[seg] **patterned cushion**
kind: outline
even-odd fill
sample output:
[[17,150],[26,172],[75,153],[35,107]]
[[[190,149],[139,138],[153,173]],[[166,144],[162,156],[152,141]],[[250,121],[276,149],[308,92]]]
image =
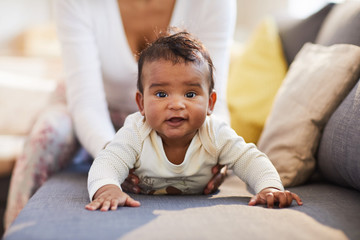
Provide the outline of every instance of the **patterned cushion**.
[[318,154],[318,163],[319,169],[324,176],[329,180],[344,186],[350,186],[360,190],[360,78],[357,84],[333,114],[330,119],[325,128],[320,143]]

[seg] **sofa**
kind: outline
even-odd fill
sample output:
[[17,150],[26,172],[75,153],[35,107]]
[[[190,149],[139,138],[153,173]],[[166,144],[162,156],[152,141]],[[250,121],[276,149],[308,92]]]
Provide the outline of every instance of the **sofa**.
[[[270,209],[264,206],[251,207],[247,205],[252,195],[250,188],[230,172],[216,194],[183,196],[179,195],[130,195],[143,204],[137,208],[122,207],[115,211],[103,212],[85,210],[84,206],[88,203],[87,173],[92,161],[76,161],[65,170],[53,175],[33,196],[4,235],[3,240],[21,239],[239,239],[360,239],[360,67],[360,31],[360,1],[347,1],[340,4],[330,4],[305,19],[290,19],[286,16],[274,16],[263,21],[246,44],[236,49],[230,70],[228,98],[232,124],[235,130],[247,140],[253,142],[270,157],[288,189],[299,195],[305,204],[298,206],[294,202],[290,208],[282,209],[277,207]],[[249,80],[241,83],[248,76],[253,77],[255,86],[247,85]],[[248,69],[255,66],[256,72]],[[250,107],[260,105],[265,108]]]

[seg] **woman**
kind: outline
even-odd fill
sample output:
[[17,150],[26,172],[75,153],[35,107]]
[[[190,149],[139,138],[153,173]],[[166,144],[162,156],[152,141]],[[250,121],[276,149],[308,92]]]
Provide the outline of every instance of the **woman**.
[[[56,5],[56,18],[59,36],[62,47],[65,73],[67,101],[72,121],[66,121],[69,117],[68,113],[63,107],[51,114],[47,113],[37,122],[24,151],[21,161],[17,161],[12,178],[9,193],[5,222],[7,228],[30,197],[47,178],[51,173],[58,170],[60,166],[64,166],[70,157],[74,144],[73,128],[80,143],[92,157],[96,156],[114,136],[117,129],[121,127],[127,115],[137,110],[134,99],[136,90],[137,68],[137,54],[145,47],[147,42],[152,42],[160,32],[171,26],[185,29],[199,38],[211,54],[215,68],[215,88],[218,94],[218,100],[214,113],[228,121],[228,114],[225,97],[230,50],[236,17],[236,0],[195,0],[73,0],[57,0]],[[38,139],[39,135],[44,134],[44,130],[49,128],[47,119],[57,115],[56,120],[50,121],[52,131],[46,131],[45,146],[35,148],[32,139]],[[224,174],[215,174],[220,170],[218,166],[214,168],[215,176],[203,193],[209,193],[218,187]],[[137,177],[130,174],[128,180],[122,188],[129,191],[138,192]],[[62,149],[67,149],[68,154],[63,154]]]

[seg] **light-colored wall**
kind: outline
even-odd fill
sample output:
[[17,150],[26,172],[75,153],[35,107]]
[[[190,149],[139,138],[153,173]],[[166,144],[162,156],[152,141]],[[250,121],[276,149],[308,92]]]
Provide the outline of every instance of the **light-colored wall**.
[[53,11],[52,4],[52,0],[0,0],[0,55],[5,55],[10,50],[6,50],[12,47],[13,41],[17,37],[26,29],[32,26],[45,23],[52,19]]
[[[52,4],[53,0],[0,0],[0,55],[6,55],[6,53],[10,53],[10,48],[14,48],[14,41],[16,45],[16,37],[26,29],[34,25],[38,25],[52,20],[53,14]],[[246,38],[248,34],[262,17],[267,14],[271,14],[278,11],[286,11],[288,0],[237,0],[238,13],[237,24],[237,29],[235,38],[240,41]]]
[[[53,20],[53,0],[0,0],[0,55],[5,55],[12,52],[8,49],[13,47],[14,39],[26,29],[32,26],[42,24]],[[243,41],[247,39],[249,34],[256,25],[264,16],[277,14],[286,12],[290,12],[294,14],[299,13],[305,14],[316,9],[308,9],[310,8],[319,7],[329,0],[237,0],[237,27],[235,37],[236,40]],[[338,2],[342,0],[334,0]]]
[[289,0],[237,0],[237,27],[235,35],[235,39],[239,41],[243,41],[247,38],[249,34],[264,16],[277,14],[281,12],[286,12],[289,4]]

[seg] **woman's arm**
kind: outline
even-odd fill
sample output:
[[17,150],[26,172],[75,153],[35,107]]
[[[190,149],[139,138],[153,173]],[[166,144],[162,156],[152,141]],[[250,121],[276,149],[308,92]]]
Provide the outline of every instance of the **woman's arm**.
[[90,154],[94,157],[115,135],[115,131],[111,122],[103,86],[100,59],[99,61],[98,52],[92,27],[92,19],[87,1],[71,0],[58,0],[55,4],[57,29],[62,48],[66,84],[67,98],[68,103],[73,119],[77,135],[81,143]]
[[226,99],[226,93],[228,74],[230,59],[230,52],[233,41],[236,19],[236,0],[228,0],[224,1],[220,0],[213,0],[211,1],[206,1],[205,5],[201,11],[201,18],[199,22],[195,33],[204,44],[208,50],[215,66],[215,90],[217,91],[218,99],[215,108],[214,114],[229,123],[229,116]]

